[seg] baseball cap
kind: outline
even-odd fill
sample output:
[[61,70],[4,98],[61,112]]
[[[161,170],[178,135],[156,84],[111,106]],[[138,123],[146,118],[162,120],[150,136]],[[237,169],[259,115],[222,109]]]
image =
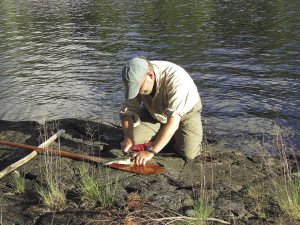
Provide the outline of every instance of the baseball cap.
[[134,58],[130,60],[129,60],[128,64],[124,66],[122,72],[122,76],[123,82],[125,86],[125,98],[127,99],[131,99],[135,98],[138,94],[140,89],[140,87],[142,80],[146,77],[148,69],[148,63],[145,59],[139,58]]

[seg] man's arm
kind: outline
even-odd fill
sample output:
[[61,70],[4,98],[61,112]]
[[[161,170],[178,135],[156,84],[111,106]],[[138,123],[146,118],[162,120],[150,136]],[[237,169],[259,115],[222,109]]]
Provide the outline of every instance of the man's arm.
[[[167,144],[171,139],[175,133],[179,126],[180,121],[181,117],[179,116],[175,116],[168,118],[167,122],[163,127],[156,138],[153,143],[153,150],[157,153],[161,151]],[[142,151],[135,154],[135,160],[136,164],[141,165],[145,165],[147,161],[151,159],[154,155],[153,153],[145,151]]]
[[125,153],[127,153],[133,145],[133,129],[134,121],[133,117],[128,115],[123,115],[121,121],[124,137],[123,141],[121,144],[121,150]]
[[127,100],[124,102],[121,110],[120,113],[121,122],[124,136],[124,140],[121,144],[121,150],[125,153],[127,153],[133,145],[134,144],[133,133],[133,127],[135,122],[134,117],[136,117],[137,113],[140,109],[141,101],[141,97],[138,95],[137,97],[133,99]]
[[165,124],[160,132],[156,138],[153,144],[153,150],[158,153],[159,152],[166,146],[171,139],[175,133],[179,126],[180,121],[181,117],[179,116],[174,116],[169,118],[168,119],[166,124]]

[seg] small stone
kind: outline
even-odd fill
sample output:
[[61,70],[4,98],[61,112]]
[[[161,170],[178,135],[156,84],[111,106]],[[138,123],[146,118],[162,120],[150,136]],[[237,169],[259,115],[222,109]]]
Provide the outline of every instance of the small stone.
[[187,209],[185,212],[185,215],[190,217],[194,217],[195,215],[195,210],[191,209]]

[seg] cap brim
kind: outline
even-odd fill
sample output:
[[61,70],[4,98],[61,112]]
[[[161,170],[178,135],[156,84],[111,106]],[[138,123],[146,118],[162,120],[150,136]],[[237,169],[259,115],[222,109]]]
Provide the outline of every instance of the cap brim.
[[138,95],[140,88],[140,86],[135,83],[133,84],[129,84],[126,89],[125,97],[128,99],[132,99],[136,97]]

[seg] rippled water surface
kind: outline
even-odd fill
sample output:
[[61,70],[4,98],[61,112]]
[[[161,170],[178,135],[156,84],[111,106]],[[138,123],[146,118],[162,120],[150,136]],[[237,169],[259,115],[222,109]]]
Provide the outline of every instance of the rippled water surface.
[[22,120],[35,120],[40,121],[72,117],[83,118],[89,117],[118,122],[118,111],[123,99],[123,87],[120,74],[123,64],[132,57],[142,55],[150,59],[172,61],[184,67],[191,75],[197,84],[203,103],[203,119],[207,122],[207,127],[216,138],[224,140],[229,146],[246,149],[244,142],[251,136],[261,136],[272,132],[272,124],[276,121],[291,128],[295,135],[294,140],[300,147],[300,5],[298,0],[275,1],[264,0],[188,1],[157,1],[75,0],[70,1],[64,0],[27,0],[21,1],[1,0],[0,5],[0,119],[17,121]]

